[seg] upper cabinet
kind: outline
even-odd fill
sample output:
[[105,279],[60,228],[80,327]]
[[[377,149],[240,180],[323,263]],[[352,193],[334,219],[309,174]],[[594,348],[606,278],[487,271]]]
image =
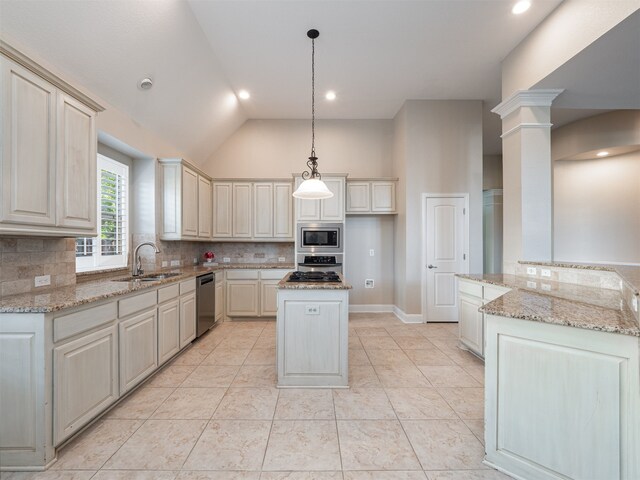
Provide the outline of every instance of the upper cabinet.
[[292,181],[213,181],[214,206],[213,231],[213,240],[240,241],[293,241],[293,208]]
[[181,159],[160,159],[162,190],[162,205],[161,240],[177,240],[210,241],[212,237],[212,219],[213,197],[212,180],[187,162]]
[[346,212],[348,215],[357,214],[396,214],[396,185],[397,179],[353,179],[346,182]]
[[0,234],[23,234],[49,236],[85,236],[96,235],[97,155],[96,113],[103,110],[101,106],[73,87],[35,63],[5,43],[0,41],[1,82],[0,105],[2,128],[0,134]]
[[[345,217],[345,176],[322,177],[323,182],[334,195],[330,198],[321,200],[308,200],[296,199],[296,220],[299,222],[331,222],[335,223],[343,222]],[[302,183],[302,179],[298,176],[295,183],[296,189]]]

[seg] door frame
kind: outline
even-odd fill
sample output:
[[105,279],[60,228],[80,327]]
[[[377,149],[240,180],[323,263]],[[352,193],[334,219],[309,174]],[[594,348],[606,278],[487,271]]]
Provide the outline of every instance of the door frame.
[[430,198],[464,198],[466,213],[464,216],[464,247],[466,255],[464,262],[464,273],[469,273],[470,263],[470,255],[469,251],[470,247],[469,231],[470,227],[469,197],[469,193],[422,193],[421,198],[422,213],[421,236],[421,295],[422,323],[427,323],[427,297],[426,293],[427,283],[427,274],[426,270],[427,254],[427,239],[425,234],[427,225],[427,200]]

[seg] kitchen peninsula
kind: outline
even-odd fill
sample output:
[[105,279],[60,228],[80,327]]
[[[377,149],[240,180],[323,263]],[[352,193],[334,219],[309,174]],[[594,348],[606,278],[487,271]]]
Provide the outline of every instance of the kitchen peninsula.
[[294,272],[287,275],[278,285],[277,342],[277,370],[279,387],[348,387],[348,317],[350,285],[345,282],[342,275],[329,272]]

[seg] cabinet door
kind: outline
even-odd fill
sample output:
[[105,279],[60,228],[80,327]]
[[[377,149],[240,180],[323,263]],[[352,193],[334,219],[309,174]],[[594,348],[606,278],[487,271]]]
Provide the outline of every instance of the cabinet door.
[[292,183],[274,183],[274,237],[279,238],[288,238],[293,240],[293,208]]
[[56,124],[56,90],[52,85],[2,56],[2,103],[0,108],[3,126],[0,130],[2,150],[0,177],[2,192],[0,203],[0,221],[36,225],[55,225],[56,207],[55,191],[56,185],[55,144]]
[[273,187],[273,183],[255,183],[253,186],[253,200],[254,198],[253,219],[254,226],[253,235],[256,238],[274,238],[274,210]]
[[212,235],[212,185],[211,181],[204,177],[198,175],[198,236],[201,238],[210,238]]
[[157,356],[157,310],[154,308],[120,322],[119,327],[120,361],[120,393],[122,394],[134,387],[156,369],[158,365]]
[[182,169],[182,236],[187,237],[194,237],[198,236],[198,219],[199,215],[198,210],[198,174],[190,169],[183,166]]
[[[314,221],[320,221],[320,200],[312,200],[295,198],[296,220],[305,222]],[[302,182],[302,179],[297,176],[295,184],[296,189]]]
[[233,237],[242,238],[250,238],[252,235],[252,183],[233,183],[233,205],[232,209],[233,215]]
[[371,194],[372,199],[371,212],[395,212],[396,208],[395,203],[395,182],[372,182],[371,187]]
[[333,192],[334,196],[327,199],[321,200],[321,211],[320,220],[327,221],[340,222],[344,220],[345,210],[345,201],[344,196],[345,182],[345,178],[326,178],[328,179],[323,179],[330,191]]
[[236,316],[258,316],[259,312],[259,280],[227,280],[226,291],[226,315],[231,317]]
[[53,349],[54,374],[53,383],[55,407],[54,412],[54,444],[58,445],[64,440],[75,433],[111,404],[118,398],[118,356],[117,325],[108,327]]
[[481,356],[485,353],[483,347],[484,339],[483,314],[477,310],[483,305],[482,299],[462,293],[459,293],[459,340],[471,350]]
[[277,286],[279,282],[278,280],[262,280],[260,283],[261,287],[260,302],[260,316],[276,316],[277,312]]
[[224,316],[224,306],[225,302],[224,295],[224,283],[221,281],[215,283],[215,322],[222,321]]
[[346,209],[347,213],[356,212],[354,213],[365,212],[371,212],[370,191],[370,182],[349,182],[346,184],[347,196],[347,200]]
[[214,214],[213,237],[227,238],[232,236],[232,183],[223,183],[213,182],[213,204]]
[[180,297],[180,348],[183,348],[196,338],[196,294],[194,292]]
[[58,213],[57,224],[61,226],[79,228],[95,231],[97,212],[96,206],[97,196],[97,184],[96,180],[97,166],[97,142],[95,122],[95,112],[76,100],[62,92],[58,92],[57,149],[57,197]]
[[180,350],[180,313],[178,300],[173,300],[158,307],[158,364],[161,365],[174,355]]

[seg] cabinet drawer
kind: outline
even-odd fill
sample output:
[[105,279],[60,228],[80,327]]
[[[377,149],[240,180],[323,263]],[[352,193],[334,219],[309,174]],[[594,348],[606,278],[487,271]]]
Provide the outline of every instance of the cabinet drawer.
[[459,291],[466,294],[477,297],[482,299],[483,295],[483,288],[481,284],[460,279],[459,280]]
[[180,283],[180,295],[182,295],[196,290],[196,281],[195,279],[191,279]]
[[232,280],[257,280],[259,277],[259,270],[227,270],[226,274],[226,278]]
[[495,286],[484,285],[484,300],[491,301],[503,295],[509,291],[509,289]]
[[157,290],[149,292],[124,299],[119,301],[118,312],[119,317],[124,317],[131,314],[156,305],[157,301]]
[[260,278],[263,280],[281,280],[290,270],[276,269],[265,269],[260,272]]
[[179,284],[174,284],[169,286],[158,289],[158,303],[162,303],[171,299],[176,298],[179,294]]
[[53,324],[53,329],[54,343],[73,336],[79,333],[90,330],[94,328],[110,322],[117,318],[116,301],[99,306],[90,308],[66,315],[55,318]]

